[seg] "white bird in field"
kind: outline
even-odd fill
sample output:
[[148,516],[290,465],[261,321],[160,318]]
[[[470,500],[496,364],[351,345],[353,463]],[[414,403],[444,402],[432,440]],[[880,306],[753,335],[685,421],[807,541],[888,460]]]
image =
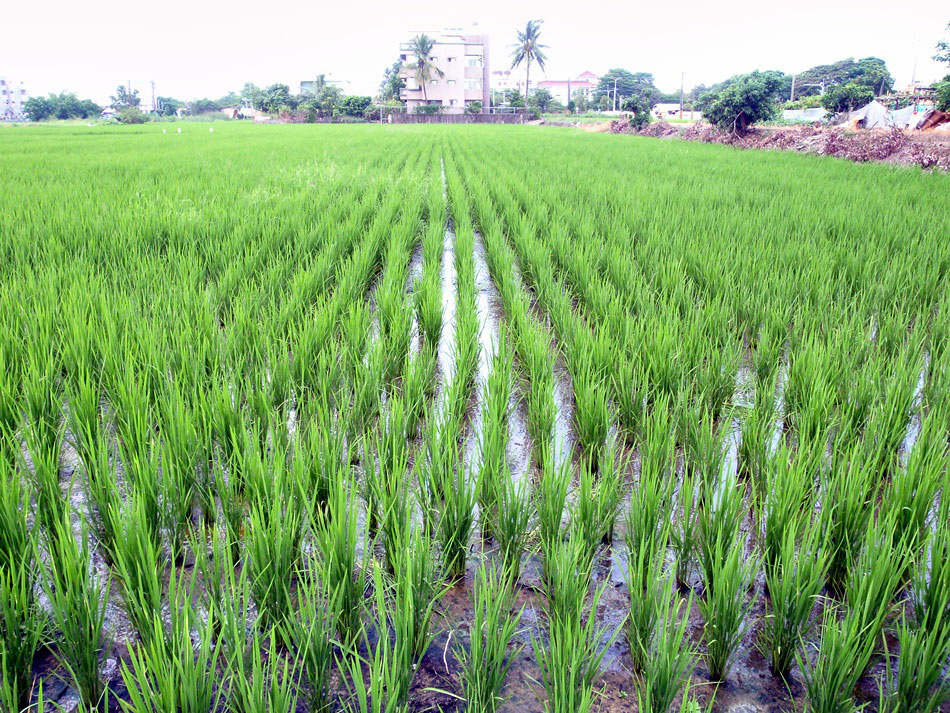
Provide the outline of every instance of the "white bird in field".
[[182,129],[180,128],[179,129],[178,127],[177,132],[179,135],[182,133]]
[[213,133],[213,127],[209,127],[209,133]]
[[163,136],[165,133],[166,135],[166,129],[162,129]]

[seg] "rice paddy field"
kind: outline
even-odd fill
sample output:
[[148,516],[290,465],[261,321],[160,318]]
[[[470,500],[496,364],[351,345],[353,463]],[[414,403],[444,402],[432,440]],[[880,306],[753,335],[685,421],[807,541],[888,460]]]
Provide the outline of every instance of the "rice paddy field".
[[0,710],[231,713],[454,711],[731,711],[950,711],[950,474],[947,467],[950,420],[950,175],[808,156],[521,126],[254,126],[231,125],[18,128],[0,132]]

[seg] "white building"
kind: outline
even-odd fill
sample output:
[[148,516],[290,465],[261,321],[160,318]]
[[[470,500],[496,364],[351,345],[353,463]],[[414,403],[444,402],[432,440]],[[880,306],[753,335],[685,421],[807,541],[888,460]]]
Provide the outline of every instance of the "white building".
[[589,99],[598,86],[598,77],[590,71],[586,71],[573,78],[557,79],[545,79],[538,82],[536,86],[539,89],[547,89],[554,98],[566,106],[571,97],[578,91],[583,92],[584,96]]
[[27,90],[23,87],[22,82],[17,86],[14,86],[3,77],[0,77],[0,120],[11,121],[22,121],[26,118],[23,107],[28,97]]
[[[514,71],[508,69],[503,70],[496,70],[491,73],[491,87],[492,91],[507,95],[510,92],[517,91],[523,96],[525,92],[524,72],[519,69]],[[531,81],[532,88],[537,87],[537,79]]]

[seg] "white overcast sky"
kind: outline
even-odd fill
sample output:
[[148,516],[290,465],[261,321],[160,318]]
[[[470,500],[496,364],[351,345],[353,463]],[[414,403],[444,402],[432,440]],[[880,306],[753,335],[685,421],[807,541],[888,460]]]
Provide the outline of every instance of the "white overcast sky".
[[612,67],[652,72],[661,90],[678,90],[681,72],[686,72],[686,86],[709,84],[739,72],[772,68],[791,73],[848,57],[883,57],[900,87],[909,83],[916,69],[916,79],[930,82],[950,71],[930,60],[937,40],[948,35],[950,4],[943,0],[866,0],[857,3],[838,0],[742,3],[681,0],[642,2],[571,1],[517,2],[494,0],[423,2],[368,0],[325,2],[293,2],[289,0],[163,0],[141,3],[126,0],[10,1],[0,13],[0,76],[23,84],[32,95],[68,90],[104,103],[118,84],[130,80],[145,96],[149,80],[156,81],[157,94],[185,99],[220,96],[250,81],[260,85],[283,81],[296,92],[300,81],[322,72],[351,83],[344,87],[350,93],[374,93],[385,67],[395,59],[399,44],[412,30],[473,25],[491,37],[491,69],[506,68],[515,30],[531,18],[544,19],[542,39],[549,47],[548,79],[562,79],[588,69],[599,74]]

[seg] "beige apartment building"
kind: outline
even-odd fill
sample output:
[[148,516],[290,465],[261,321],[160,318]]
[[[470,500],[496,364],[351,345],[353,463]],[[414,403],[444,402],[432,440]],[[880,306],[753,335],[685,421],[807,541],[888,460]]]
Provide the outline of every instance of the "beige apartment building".
[[400,43],[400,59],[404,63],[400,75],[406,83],[399,96],[405,101],[409,113],[422,104],[439,105],[444,113],[462,113],[470,102],[479,101],[486,112],[490,104],[489,40],[487,35],[469,34],[456,30],[445,30],[438,32],[424,32],[435,40],[429,59],[442,73],[441,77],[435,72],[424,88],[417,83],[415,75],[415,59],[410,42]]

